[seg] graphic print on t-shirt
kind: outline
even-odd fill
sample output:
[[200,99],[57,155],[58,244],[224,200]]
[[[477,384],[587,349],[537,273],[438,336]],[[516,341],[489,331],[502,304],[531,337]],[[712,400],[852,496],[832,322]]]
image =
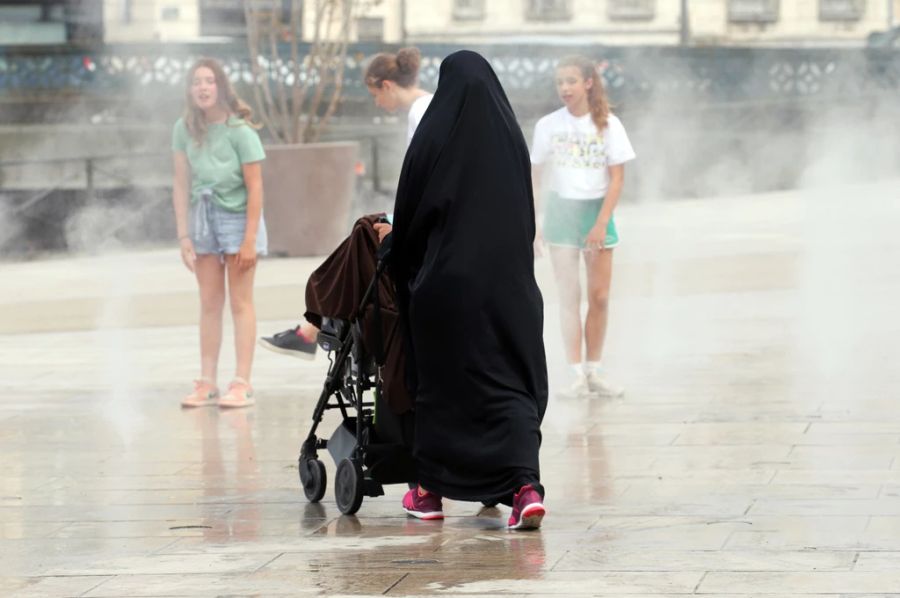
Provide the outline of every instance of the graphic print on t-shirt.
[[605,195],[609,182],[609,166],[622,164],[635,158],[635,154],[622,124],[615,115],[609,113],[606,127],[599,131],[589,114],[576,117],[564,107],[541,118],[535,125],[531,156],[532,163],[536,165],[546,164],[550,166],[547,179],[548,187],[561,196],[570,199],[598,199]]
[[584,134],[570,131],[557,133],[551,136],[551,145],[554,166],[577,168],[602,169],[607,166],[605,147],[605,141],[602,134]]

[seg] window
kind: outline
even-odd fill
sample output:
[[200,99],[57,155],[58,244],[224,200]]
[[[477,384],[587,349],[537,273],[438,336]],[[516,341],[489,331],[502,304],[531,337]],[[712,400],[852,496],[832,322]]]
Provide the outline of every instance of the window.
[[454,0],[453,5],[453,15],[454,19],[464,20],[473,19],[483,19],[485,15],[485,0]]
[[819,19],[822,21],[852,21],[861,19],[865,9],[865,0],[819,0]]
[[62,3],[64,7],[61,12],[66,23],[67,39],[71,42],[82,44],[100,43],[103,39],[103,0],[69,0]]
[[[199,0],[200,35],[205,36],[246,37],[245,0]],[[258,16],[269,21],[274,11],[277,22],[287,24],[291,23],[291,15],[292,3],[296,0],[246,0]],[[298,26],[298,30],[302,31],[302,21],[303,13],[302,9],[298,8],[298,16],[301,22]],[[302,6],[302,2],[297,2],[298,7]]]
[[728,15],[731,22],[743,23],[746,22],[759,22],[764,23],[777,21],[779,14],[779,5],[778,0],[729,0],[728,5]]
[[180,10],[178,6],[172,5],[167,5],[162,8],[161,13],[161,19],[164,21],[178,21],[180,17]]
[[199,8],[200,26],[200,34],[204,36],[242,37],[246,35],[245,14],[243,2],[236,2],[228,0],[200,0]]
[[531,20],[553,21],[568,20],[572,18],[571,4],[571,0],[526,0],[526,17]]
[[655,18],[656,6],[656,0],[607,0],[607,11],[609,19],[622,20],[648,20]]
[[0,0],[0,25],[6,25],[0,28],[0,45],[63,44],[67,42],[89,44],[101,42],[103,38],[102,0]]
[[119,10],[120,22],[124,24],[128,24],[132,23],[133,17],[133,4],[132,0],[119,0],[118,4]]
[[384,19],[380,17],[361,17],[357,19],[357,37],[359,42],[382,42],[384,39]]

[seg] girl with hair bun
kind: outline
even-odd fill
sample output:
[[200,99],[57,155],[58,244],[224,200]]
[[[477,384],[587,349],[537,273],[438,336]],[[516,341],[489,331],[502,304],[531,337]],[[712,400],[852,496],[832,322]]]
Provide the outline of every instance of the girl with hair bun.
[[[396,54],[382,53],[373,56],[365,72],[364,80],[376,106],[390,113],[400,110],[407,110],[407,135],[406,144],[408,148],[416,130],[434,95],[422,89],[418,86],[418,74],[421,61],[421,53],[416,47],[402,48]],[[379,223],[375,227],[379,234],[379,239],[383,240],[392,230],[392,224]]]
[[[566,394],[580,396],[592,393],[608,396],[622,396],[624,389],[610,380],[601,367],[601,359],[608,318],[608,301],[611,278],[613,249],[620,243],[613,215],[622,190],[625,164],[636,157],[621,121],[611,112],[595,62],[586,57],[576,55],[560,59],[556,69],[556,88],[564,106],[540,119],[535,127],[531,155],[535,199],[541,197],[541,182],[546,186],[543,230],[538,228],[537,251],[543,240],[548,244],[559,291],[561,327],[566,352],[576,380]],[[579,265],[582,255],[586,266],[588,309],[586,319],[582,322],[580,307],[581,298]]]
[[[257,257],[267,253],[267,236],[262,214],[263,196],[261,166],[265,153],[248,107],[235,93],[220,63],[205,57],[192,66],[187,75],[185,114],[174,125],[172,146],[174,163],[173,200],[181,257],[185,266],[197,277],[201,304],[200,331],[201,375],[195,382],[193,391],[181,401],[183,407],[217,406],[238,408],[254,404],[253,392],[249,382],[254,350],[256,319],[253,301],[253,286]],[[222,336],[222,320],[226,289],[226,278],[230,305],[234,324],[236,371],[225,395],[220,398],[216,379]]]
[[431,101],[433,95],[418,86],[418,74],[421,61],[420,51],[416,48],[404,48],[395,53],[380,53],[372,58],[365,72],[364,79],[369,92],[373,97],[376,106],[390,113],[402,110],[408,111],[407,147],[411,141],[416,129]]
[[[415,47],[401,49],[396,53],[380,53],[371,58],[364,74],[364,81],[377,107],[391,113],[401,110],[408,111],[408,121],[406,142],[407,148],[434,95],[422,89],[418,86],[418,73],[421,60],[420,51]],[[259,345],[274,352],[304,359],[313,359],[317,349],[316,341],[318,330],[313,324],[305,323],[267,337],[260,338]],[[391,224],[379,223],[375,227],[382,241],[392,229]]]

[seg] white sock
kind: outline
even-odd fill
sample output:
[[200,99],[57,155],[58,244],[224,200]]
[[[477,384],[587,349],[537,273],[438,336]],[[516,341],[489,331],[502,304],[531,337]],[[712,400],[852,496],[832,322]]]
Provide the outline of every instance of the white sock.
[[569,365],[574,373],[575,373],[576,377],[581,377],[584,373],[584,364],[578,363],[574,363]]
[[602,372],[602,368],[601,361],[588,361],[584,363],[585,367],[585,373],[593,372],[598,374]]

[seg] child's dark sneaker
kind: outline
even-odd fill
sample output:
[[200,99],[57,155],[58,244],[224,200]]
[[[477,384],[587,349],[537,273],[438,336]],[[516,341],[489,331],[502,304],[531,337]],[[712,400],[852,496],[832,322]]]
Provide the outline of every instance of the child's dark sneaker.
[[530,485],[524,485],[514,497],[513,504],[513,509],[507,525],[509,529],[536,529],[540,527],[542,520],[546,513],[545,508],[542,503],[542,496]]
[[442,501],[441,497],[417,487],[408,491],[404,497],[402,503],[404,511],[408,514],[414,517],[425,520],[436,520],[444,518],[442,507]]
[[317,344],[315,339],[310,340],[306,338],[300,326],[277,333],[270,337],[261,337],[258,345],[275,352],[307,360],[312,360],[315,356],[317,348]]

